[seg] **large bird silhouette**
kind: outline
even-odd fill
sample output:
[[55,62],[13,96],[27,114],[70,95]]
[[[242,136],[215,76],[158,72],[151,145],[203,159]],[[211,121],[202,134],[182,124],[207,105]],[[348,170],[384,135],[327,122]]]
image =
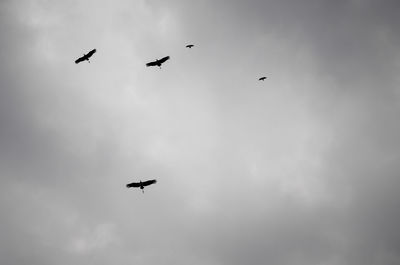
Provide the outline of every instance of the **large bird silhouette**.
[[154,184],[157,182],[156,179],[152,179],[154,180],[149,180],[142,182],[143,181],[137,182],[133,182],[126,185],[127,188],[137,188],[139,187],[142,191],[144,194],[144,187],[147,186]]
[[146,64],[147,67],[152,66],[157,66],[161,68],[161,65],[165,62],[171,58],[169,56],[165,56],[167,57],[164,57],[160,59],[158,59],[155,61],[150,62]]
[[81,62],[86,60],[90,63],[89,59],[96,51],[96,49],[91,50],[88,54],[85,54],[81,57],[76,60],[75,61],[76,65],[77,64]]

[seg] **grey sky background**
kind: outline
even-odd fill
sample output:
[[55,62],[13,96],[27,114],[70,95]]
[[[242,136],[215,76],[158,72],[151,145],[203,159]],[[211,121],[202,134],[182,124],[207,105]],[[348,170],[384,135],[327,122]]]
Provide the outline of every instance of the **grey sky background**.
[[[31,264],[207,264],[211,265],[238,264],[400,265],[400,195],[399,86],[400,4],[396,1],[355,0],[351,1],[274,0],[268,1],[123,1],[7,1],[0,1],[0,140],[0,264],[16,265]],[[142,192],[124,188],[127,182],[156,178],[158,183]],[[161,69],[146,68],[144,63],[168,55],[172,57]],[[93,48],[98,49],[90,63],[73,64],[75,59]],[[187,43],[196,44],[192,50],[184,48]],[[269,76],[265,83],[257,80],[263,75]]]

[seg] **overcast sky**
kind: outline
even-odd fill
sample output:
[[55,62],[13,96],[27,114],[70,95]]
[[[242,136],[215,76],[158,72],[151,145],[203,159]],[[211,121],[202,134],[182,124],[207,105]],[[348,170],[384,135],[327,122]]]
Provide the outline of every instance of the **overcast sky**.
[[[251,0],[246,1],[198,0],[112,0],[20,1],[2,0],[0,7],[0,265],[85,265],[90,264],[181,265],[400,265],[400,88],[400,4],[398,0]],[[155,178],[159,181],[142,192],[124,187],[129,182]],[[172,58],[159,69],[144,66],[148,62],[168,55]],[[74,64],[74,60],[94,48],[98,49],[89,63]],[[260,76],[267,76],[266,81],[257,81]],[[191,50],[184,47],[188,44],[195,44]]]

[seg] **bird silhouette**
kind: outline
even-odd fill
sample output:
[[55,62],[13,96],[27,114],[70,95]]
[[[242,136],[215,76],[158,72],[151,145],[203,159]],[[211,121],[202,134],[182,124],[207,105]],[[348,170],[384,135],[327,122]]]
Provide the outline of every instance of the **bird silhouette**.
[[257,80],[261,81],[264,81],[267,77],[263,76],[265,77],[261,77]]
[[185,47],[187,48],[191,48],[195,46],[192,44],[187,45]]
[[147,67],[152,66],[157,66],[161,68],[161,65],[165,62],[171,58],[169,56],[165,56],[167,57],[164,57],[160,59],[158,59],[155,61],[150,62],[146,64]]
[[85,54],[81,57],[76,60],[75,61],[76,65],[77,64],[81,62],[86,60],[90,63],[89,59],[96,51],[96,49],[91,50],[88,54]]
[[139,187],[142,191],[144,194],[144,187],[147,186],[154,184],[157,182],[156,179],[152,179],[154,180],[149,180],[142,182],[140,179],[140,182],[133,182],[126,185],[127,188],[137,188]]

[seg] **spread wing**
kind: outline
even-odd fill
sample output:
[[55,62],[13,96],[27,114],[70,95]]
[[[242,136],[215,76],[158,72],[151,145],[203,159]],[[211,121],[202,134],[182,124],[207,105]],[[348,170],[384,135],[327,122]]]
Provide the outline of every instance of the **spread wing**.
[[151,185],[156,183],[157,182],[154,178],[153,180],[149,180],[142,182],[142,185],[145,186]]
[[157,62],[155,61],[153,61],[146,64],[147,67],[152,66],[157,66]]
[[96,51],[96,49],[91,50],[87,55],[86,54],[87,58],[90,58]]
[[158,61],[161,63],[161,64],[170,59],[170,58],[171,57],[168,56],[164,57]]
[[84,56],[81,57],[76,60],[75,61],[76,65],[77,64],[87,59],[85,59],[85,56]]
[[136,187],[140,187],[140,183],[134,182],[130,183],[126,185],[127,188]]

